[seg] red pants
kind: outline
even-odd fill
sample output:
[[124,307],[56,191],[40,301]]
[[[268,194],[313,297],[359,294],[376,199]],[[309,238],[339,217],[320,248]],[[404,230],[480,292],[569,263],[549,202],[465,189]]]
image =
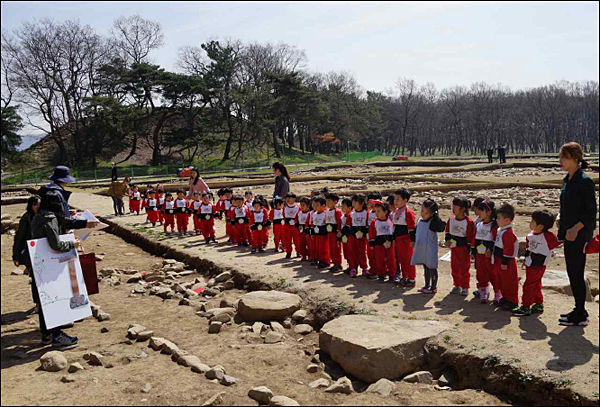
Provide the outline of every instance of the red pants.
[[546,266],[531,266],[526,268],[526,279],[523,285],[522,305],[528,308],[535,304],[543,304],[542,283],[542,278],[546,270]]
[[518,304],[518,296],[519,280],[516,259],[511,259],[505,271],[501,269],[502,258],[496,257],[494,263],[497,281],[503,298],[515,304]]
[[367,262],[367,246],[368,246],[366,238],[358,239],[353,235],[350,235],[348,238],[349,255],[346,256],[350,269],[357,270],[359,266],[364,270],[368,269]]
[[278,251],[280,246],[280,245],[283,241],[282,237],[284,228],[285,225],[281,224],[273,224],[273,234],[275,247]]
[[396,273],[396,266],[395,249],[393,245],[389,248],[386,248],[382,245],[377,245],[372,248],[374,262],[374,266],[372,272],[376,273],[379,276],[383,276],[387,275],[390,277],[395,277]]
[[[209,219],[211,220],[202,219],[198,219],[199,223],[199,229],[203,236],[206,240],[210,239],[215,237],[214,222],[214,218]],[[198,217],[195,217],[195,222],[197,218]]]
[[164,214],[160,211],[158,211],[158,221],[161,223],[165,222],[164,221]]
[[402,277],[411,280],[416,280],[416,266],[411,265],[411,259],[413,255],[414,250],[411,244],[410,236],[402,236],[396,237],[394,242],[396,249],[398,260],[402,273]]
[[299,253],[298,247],[299,245],[299,231],[294,225],[284,224],[282,232],[282,239],[285,253],[292,253],[292,243],[293,243],[297,253]]
[[153,223],[153,224],[157,222],[159,218],[159,211],[153,210],[149,210],[151,211],[147,211],[147,217],[149,221],[149,222]]
[[370,268],[374,268],[375,266],[375,262],[373,249],[367,242],[366,245],[366,253],[368,261],[369,266]]
[[232,239],[233,242],[232,236],[233,234],[232,227],[231,223],[227,220],[226,219],[225,232],[226,230],[226,235]]
[[130,200],[130,209],[138,213],[140,212],[141,202],[140,200]]
[[487,288],[490,283],[491,283],[495,291],[498,291],[499,289],[496,279],[495,268],[492,262],[492,257],[488,257],[484,254],[477,254],[475,262],[476,270],[477,288]]
[[268,228],[264,228],[261,230],[252,230],[251,232],[251,236],[252,248],[257,249],[262,248],[268,241]]
[[244,244],[249,243],[250,239],[250,232],[249,225],[245,223],[237,223],[232,226],[232,233],[233,231],[232,240],[235,243],[240,243]]
[[351,252],[349,240],[345,243],[343,241],[341,242],[343,257],[350,266],[350,260],[349,260],[351,256]]
[[308,258],[311,260],[316,260],[317,256],[316,257],[315,246],[315,236],[313,235],[307,235],[306,240],[307,238],[307,248]]
[[172,232],[174,231],[175,223],[175,215],[173,214],[164,214],[164,223],[163,225],[165,234],[167,231],[167,227],[170,226]]
[[336,266],[342,266],[341,245],[337,239],[336,232],[331,232],[327,234],[329,250],[331,258],[331,262]]
[[298,232],[298,245],[296,248],[297,253],[301,255],[303,259],[309,256],[308,243],[308,237],[309,236],[304,233],[300,232]]
[[451,249],[451,271],[454,286],[466,289],[470,288],[470,272],[471,258],[468,246],[459,246]]
[[187,232],[188,222],[188,214],[186,213],[176,213],[175,216],[176,217],[177,229],[178,232]]
[[330,256],[328,240],[328,235],[315,235],[314,245],[315,259],[320,262],[329,265],[331,261]]

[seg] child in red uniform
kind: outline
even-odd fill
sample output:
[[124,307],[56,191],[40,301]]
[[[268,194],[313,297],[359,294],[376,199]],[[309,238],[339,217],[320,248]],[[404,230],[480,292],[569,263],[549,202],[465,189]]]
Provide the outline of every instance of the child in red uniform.
[[270,225],[269,214],[267,210],[263,205],[263,201],[256,198],[252,204],[253,208],[249,214],[249,222],[251,233],[251,238],[252,246],[251,253],[253,254],[257,252],[262,253],[264,252],[264,247],[268,240],[267,230]]
[[249,211],[252,211],[253,209],[254,196],[252,191],[249,190],[244,193],[244,197],[245,199],[244,203],[247,207]]
[[298,249],[299,244],[298,241],[298,230],[296,226],[296,216],[300,209],[298,205],[295,203],[296,199],[296,195],[292,193],[288,193],[285,197],[285,204],[283,207],[284,224],[282,234],[283,246],[286,253],[286,259],[291,258],[292,250],[292,242],[296,250],[297,257],[300,256]]
[[298,232],[298,245],[296,248],[297,252],[301,257],[301,261],[306,261],[309,259],[308,242],[308,229],[306,228],[306,224],[310,211],[310,199],[306,197],[300,198],[300,209],[296,215],[296,221],[295,221]]
[[200,221],[200,217],[198,215],[199,210],[202,203],[200,194],[198,191],[194,191],[192,195],[193,199],[189,204],[189,208],[193,219],[194,231],[197,236],[201,233]]
[[159,208],[158,201],[155,196],[155,190],[148,190],[147,195],[146,204],[147,220],[151,223],[154,228],[159,219]]
[[170,234],[166,231],[169,226],[171,229],[170,233],[174,233],[175,221],[175,208],[172,194],[169,191],[165,196],[165,203],[163,209],[162,209],[164,221],[163,225],[165,233]]
[[526,238],[526,249],[524,266],[526,270],[526,279],[523,285],[522,303],[521,307],[514,309],[513,314],[517,316],[529,316],[533,313],[544,313],[542,286],[542,278],[551,259],[553,250],[561,245],[556,236],[550,229],[554,226],[555,220],[555,216],[547,210],[537,210],[532,213],[530,227],[531,231]]
[[140,191],[139,193],[139,188],[137,185],[133,185],[135,186],[132,186],[132,191],[130,201],[130,205],[131,213],[136,212],[137,215],[139,215],[141,208],[140,209],[141,203],[141,199],[142,199]]
[[212,204],[209,193],[202,193],[201,196],[202,200],[195,214],[195,218],[198,218],[200,233],[201,231],[207,245],[211,242],[218,243],[215,235],[214,218],[219,216],[219,212],[217,209],[216,205]]
[[396,283],[396,265],[394,241],[394,225],[392,221],[389,217],[390,211],[389,206],[387,202],[377,201],[373,201],[372,205],[377,217],[371,222],[369,230],[369,244],[373,250],[374,268],[373,270],[378,277],[379,282],[385,282],[387,274],[390,283]]
[[350,276],[355,279],[358,275],[358,267],[360,266],[362,270],[363,276],[368,276],[370,273],[367,263],[367,237],[370,224],[368,223],[369,213],[366,207],[365,195],[361,194],[357,194],[352,197],[352,202],[353,210],[347,220],[347,224],[350,228],[350,234],[348,238],[348,242],[350,255],[348,259],[350,270]]
[[414,288],[416,283],[416,268],[411,262],[415,238],[416,222],[416,214],[407,206],[412,194],[409,190],[402,188],[394,192],[394,200],[396,209],[391,215],[394,226],[395,245],[397,257],[400,266],[402,278],[397,283],[404,288]]
[[238,246],[249,246],[250,232],[249,225],[249,212],[247,207],[244,203],[244,198],[240,195],[233,195],[231,202],[231,206],[229,210],[229,218],[232,225],[232,239],[233,243],[237,243]]
[[475,296],[480,299],[481,303],[487,303],[490,295],[489,285],[491,283],[494,290],[494,301],[499,301],[501,294],[494,271],[494,266],[492,260],[492,252],[497,235],[498,227],[496,220],[495,202],[483,199],[476,203],[474,207],[477,208],[478,217],[478,221],[475,225],[476,232],[472,244],[472,255],[474,256],[475,262],[477,285],[478,290]]
[[174,203],[177,228],[177,230],[180,236],[187,234],[187,230],[189,218],[188,207],[188,202],[185,198],[185,194],[183,190],[177,190],[177,198]]
[[494,248],[494,265],[495,273],[502,296],[496,303],[504,309],[510,311],[518,306],[518,292],[519,282],[516,258],[518,254],[519,247],[519,243],[512,226],[515,214],[515,210],[513,206],[509,204],[503,204],[497,211],[497,222],[499,227]]
[[[372,192],[367,195],[368,221],[367,225],[369,228],[372,222],[377,218],[372,202],[377,201],[381,201],[382,197],[380,193],[376,192]],[[367,256],[369,267],[373,268],[375,261],[373,254],[373,248],[367,243],[366,248]],[[365,274],[367,278],[377,278],[376,274],[371,270]]]
[[326,218],[327,238],[331,260],[333,264],[329,271],[332,272],[338,272],[343,270],[342,265],[341,243],[338,239],[337,235],[341,228],[342,211],[336,207],[340,197],[334,193],[325,194],[327,211],[326,212]]
[[280,246],[282,243],[282,237],[284,225],[283,208],[283,200],[280,198],[275,198],[273,201],[273,206],[269,214],[269,219],[273,226],[273,235],[275,247],[275,252],[280,252]]
[[316,196],[313,200],[313,204],[314,212],[310,220],[313,229],[314,243],[314,252],[317,268],[325,268],[329,267],[330,261],[330,257],[326,219],[326,200],[324,196]]
[[471,206],[471,202],[466,198],[462,196],[458,196],[453,199],[452,206],[453,215],[446,224],[446,247],[451,249],[451,267],[454,286],[451,291],[451,294],[459,294],[462,296],[468,296],[470,284],[471,246],[475,232],[474,223],[468,216],[468,211]]
[[[342,213],[341,222],[341,227],[337,234],[338,241],[341,243],[342,248],[343,256],[348,264],[350,264],[350,259],[349,261],[351,255],[349,245],[349,237],[351,234],[351,228],[348,224],[348,220],[352,211],[352,200],[349,198],[344,198],[341,203],[341,209]],[[349,273],[351,269],[349,267],[343,272]]]
[[164,190],[160,189],[158,190],[157,191],[157,198],[158,220],[160,225],[163,225],[164,221],[164,214],[163,212],[165,200],[165,194]]

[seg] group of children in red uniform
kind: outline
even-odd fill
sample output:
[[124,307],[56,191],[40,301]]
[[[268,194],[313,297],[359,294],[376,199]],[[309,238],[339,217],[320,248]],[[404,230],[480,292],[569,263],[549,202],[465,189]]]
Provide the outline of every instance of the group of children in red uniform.
[[[547,210],[537,210],[531,215],[530,232],[527,237],[524,266],[526,273],[520,307],[518,269],[519,243],[512,225],[516,209],[507,203],[497,208],[493,201],[479,197],[473,204],[463,196],[453,198],[451,219],[444,223],[439,217],[437,203],[428,198],[421,207],[421,217],[418,222],[415,213],[407,206],[412,193],[402,187],[384,201],[379,193],[359,194],[342,200],[338,209],[339,196],[324,190],[299,199],[292,193],[273,200],[271,209],[263,197],[247,191],[244,196],[234,194],[232,189],[225,188],[218,191],[218,200],[215,204],[211,193],[195,193],[189,202],[182,191],[177,191],[176,198],[161,190],[148,189],[142,198],[137,186],[131,186],[129,203],[131,212],[147,211],[147,222],[162,224],[165,232],[174,232],[175,224],[180,235],[188,233],[189,216],[193,218],[194,233],[203,236],[206,243],[217,243],[214,219],[225,219],[228,241],[241,247],[251,247],[251,253],[264,252],[272,229],[275,252],[284,251],[289,260],[295,248],[296,257],[321,269],[328,268],[332,272],[344,271],[356,279],[360,268],[363,276],[391,282],[405,288],[413,288],[416,284],[416,265],[424,265],[426,284],[419,291],[425,294],[437,293],[438,232],[445,232],[445,246],[449,248],[453,286],[451,294],[469,295],[472,261],[475,269],[477,290],[473,294],[484,303],[492,302],[520,317],[543,312],[542,277],[555,249],[561,244],[552,230],[556,217]],[[589,252],[598,252],[598,237],[585,249]],[[468,216],[471,208],[477,217],[473,220]],[[342,258],[346,260],[348,267],[343,271]]]

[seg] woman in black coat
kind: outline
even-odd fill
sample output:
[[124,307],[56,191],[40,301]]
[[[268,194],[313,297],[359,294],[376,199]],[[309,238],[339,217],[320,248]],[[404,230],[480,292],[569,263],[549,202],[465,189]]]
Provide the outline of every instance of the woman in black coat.
[[287,169],[283,163],[279,162],[275,162],[272,166],[274,174],[276,175],[274,192],[273,199],[278,198],[284,199],[286,195],[290,192],[290,187],[289,183],[291,178]]

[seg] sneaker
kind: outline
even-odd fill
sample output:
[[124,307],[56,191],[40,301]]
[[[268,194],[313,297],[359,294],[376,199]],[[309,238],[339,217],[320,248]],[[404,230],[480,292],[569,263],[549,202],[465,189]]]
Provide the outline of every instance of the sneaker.
[[507,311],[511,311],[518,307],[518,304],[505,300],[505,301],[501,306],[502,309]]
[[253,248],[251,250],[251,254],[255,254],[257,251],[257,249]]
[[212,241],[213,243],[218,244],[218,240],[214,237],[213,236]]
[[531,308],[532,313],[538,314],[542,314],[544,311],[544,305],[542,304],[534,304]]
[[512,310],[513,315],[518,316],[531,316],[532,314],[532,312],[531,308],[522,306]]
[[368,279],[369,279],[373,280],[378,278],[376,274],[374,273],[367,272],[366,275],[363,271],[363,276],[364,276]]
[[466,288],[462,288],[460,292],[460,295],[466,297],[469,295],[469,290]]
[[347,274],[349,274],[351,270],[351,268],[349,267],[343,270],[343,272]]
[[209,245],[210,244],[210,240],[208,239],[205,240],[205,245]]
[[259,249],[258,247],[258,252],[260,253],[264,253],[265,252],[264,248],[260,247]]
[[383,275],[378,277],[378,281],[381,283],[385,282],[385,276]]
[[287,259],[291,259],[291,253],[286,253],[285,259],[286,258]]
[[317,260],[312,260],[311,259],[310,264],[316,266],[318,264]]
[[394,275],[393,277],[389,277],[388,282],[393,283],[395,284],[397,281],[397,279]]
[[326,268],[330,266],[327,263],[323,262],[318,262],[317,264],[317,268],[321,269],[325,269]]
[[62,349],[71,348],[77,346],[78,342],[78,338],[69,336],[63,332],[61,330],[58,334],[53,336],[52,341],[52,346],[58,348],[64,348]]
[[406,278],[401,278],[397,280],[397,284],[402,287],[404,287],[405,286]]
[[473,292],[473,296],[476,298],[481,298],[481,294],[479,290],[476,290]]
[[429,291],[429,287],[426,286],[419,288],[417,291],[421,293],[425,293]]
[[[565,319],[572,315],[576,313],[576,311],[574,308],[572,311],[566,314],[562,314],[560,315],[560,319]],[[589,316],[588,312],[584,310],[584,314],[586,317],[590,317]]]
[[494,297],[493,302],[494,304],[499,305],[500,303],[503,299],[502,294],[496,291],[494,293]]
[[455,286],[451,289],[450,294],[460,294],[461,290],[461,288],[457,286]]
[[333,265],[329,270],[330,272],[335,273],[339,272],[343,270],[341,265]]
[[49,334],[42,334],[42,338],[41,341],[42,345],[49,345],[52,343],[53,339],[52,335],[48,333]]
[[408,289],[413,288],[416,286],[416,282],[415,280],[405,279],[405,283],[404,283],[403,287]]
[[356,269],[351,269],[349,272],[349,274],[351,278],[355,278],[358,277],[358,273],[357,273]]
[[584,315],[578,314],[573,313],[573,314],[566,318],[562,319],[559,321],[559,325],[564,326],[587,326],[589,322],[588,317]]

